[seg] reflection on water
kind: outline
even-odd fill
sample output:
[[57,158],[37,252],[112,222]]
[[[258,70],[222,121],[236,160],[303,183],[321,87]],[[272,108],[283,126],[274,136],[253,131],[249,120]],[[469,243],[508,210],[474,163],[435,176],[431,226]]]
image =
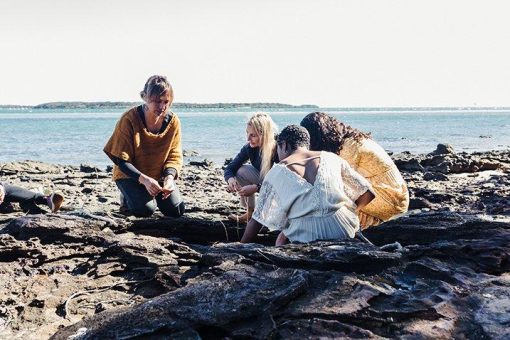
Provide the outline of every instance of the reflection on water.
[[[444,111],[350,112],[341,114],[330,112],[347,123],[364,131],[371,132],[374,138],[386,149],[394,152],[409,151],[416,153],[426,153],[432,151],[438,143],[451,143],[457,151],[480,151],[510,147],[510,111],[479,112],[475,111],[464,112]],[[0,111],[0,162],[27,159],[39,160],[52,163],[69,164],[89,163],[99,166],[106,166],[109,162],[102,149],[122,112],[71,112],[55,111],[33,112],[7,111]],[[208,158],[222,164],[225,158],[234,156],[245,142],[245,123],[252,112],[245,111],[241,112],[177,112],[182,122],[184,149],[198,151],[202,157]],[[270,112],[280,129],[289,124],[298,124],[308,110]]]

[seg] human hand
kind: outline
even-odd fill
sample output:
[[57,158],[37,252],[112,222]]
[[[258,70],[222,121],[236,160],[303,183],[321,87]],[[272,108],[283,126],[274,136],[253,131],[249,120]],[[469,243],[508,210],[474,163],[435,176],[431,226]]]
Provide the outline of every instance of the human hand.
[[227,180],[227,191],[230,192],[235,192],[239,190],[239,185],[235,177],[232,177]]
[[146,189],[151,196],[155,196],[162,191],[162,189],[158,182],[154,179],[143,174],[142,173],[139,177],[139,183],[145,186]]
[[257,186],[256,184],[251,184],[253,185],[247,185],[240,188],[240,190],[238,190],[239,195],[242,196],[250,196],[257,192],[258,187]]
[[1,183],[0,186],[0,204],[2,204],[5,198],[5,190],[3,185]]
[[164,178],[164,181],[162,189],[163,196],[162,197],[163,199],[167,199],[175,189],[176,187],[174,179],[175,178],[171,175],[169,175]]

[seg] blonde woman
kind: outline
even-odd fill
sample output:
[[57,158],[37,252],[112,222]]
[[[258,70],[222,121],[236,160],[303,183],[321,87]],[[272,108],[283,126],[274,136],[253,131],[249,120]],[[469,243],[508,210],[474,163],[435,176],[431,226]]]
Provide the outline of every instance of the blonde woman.
[[[274,163],[278,161],[278,157],[276,151],[276,141],[277,127],[271,118],[267,113],[255,113],[249,120],[246,127],[247,143],[243,146],[238,154],[228,165],[224,171],[224,177],[228,186],[227,190],[231,192],[237,192],[240,197],[241,205],[247,209],[246,213],[242,215],[230,215],[229,219],[236,221],[243,222],[249,221],[254,210],[255,206],[255,193],[259,191],[263,179]],[[249,160],[251,164],[244,164]]]

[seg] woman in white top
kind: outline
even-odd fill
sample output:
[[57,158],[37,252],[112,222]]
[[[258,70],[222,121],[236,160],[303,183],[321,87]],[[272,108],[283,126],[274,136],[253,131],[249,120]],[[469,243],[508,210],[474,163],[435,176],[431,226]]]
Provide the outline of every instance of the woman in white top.
[[277,148],[280,163],[274,165],[265,177],[260,191],[259,202],[240,242],[246,243],[253,241],[262,226],[281,231],[276,241],[277,246],[289,242],[311,242],[317,240],[352,238],[359,229],[359,221],[356,211],[366,205],[375,197],[367,180],[352,169],[345,160],[332,153],[309,150],[310,137],[306,129],[295,125],[290,125],[284,129],[278,137]]

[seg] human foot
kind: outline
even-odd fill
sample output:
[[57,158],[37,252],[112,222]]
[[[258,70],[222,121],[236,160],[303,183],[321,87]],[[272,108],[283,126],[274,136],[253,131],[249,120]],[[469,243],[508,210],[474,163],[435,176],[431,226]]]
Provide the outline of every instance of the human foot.
[[51,195],[47,196],[47,203],[52,213],[53,212],[57,212],[61,207],[63,203],[64,199],[64,198],[61,194],[57,193],[52,193]]
[[232,214],[228,216],[228,219],[235,222],[246,223],[251,219],[253,211],[252,210],[248,210],[247,212],[241,215]]

